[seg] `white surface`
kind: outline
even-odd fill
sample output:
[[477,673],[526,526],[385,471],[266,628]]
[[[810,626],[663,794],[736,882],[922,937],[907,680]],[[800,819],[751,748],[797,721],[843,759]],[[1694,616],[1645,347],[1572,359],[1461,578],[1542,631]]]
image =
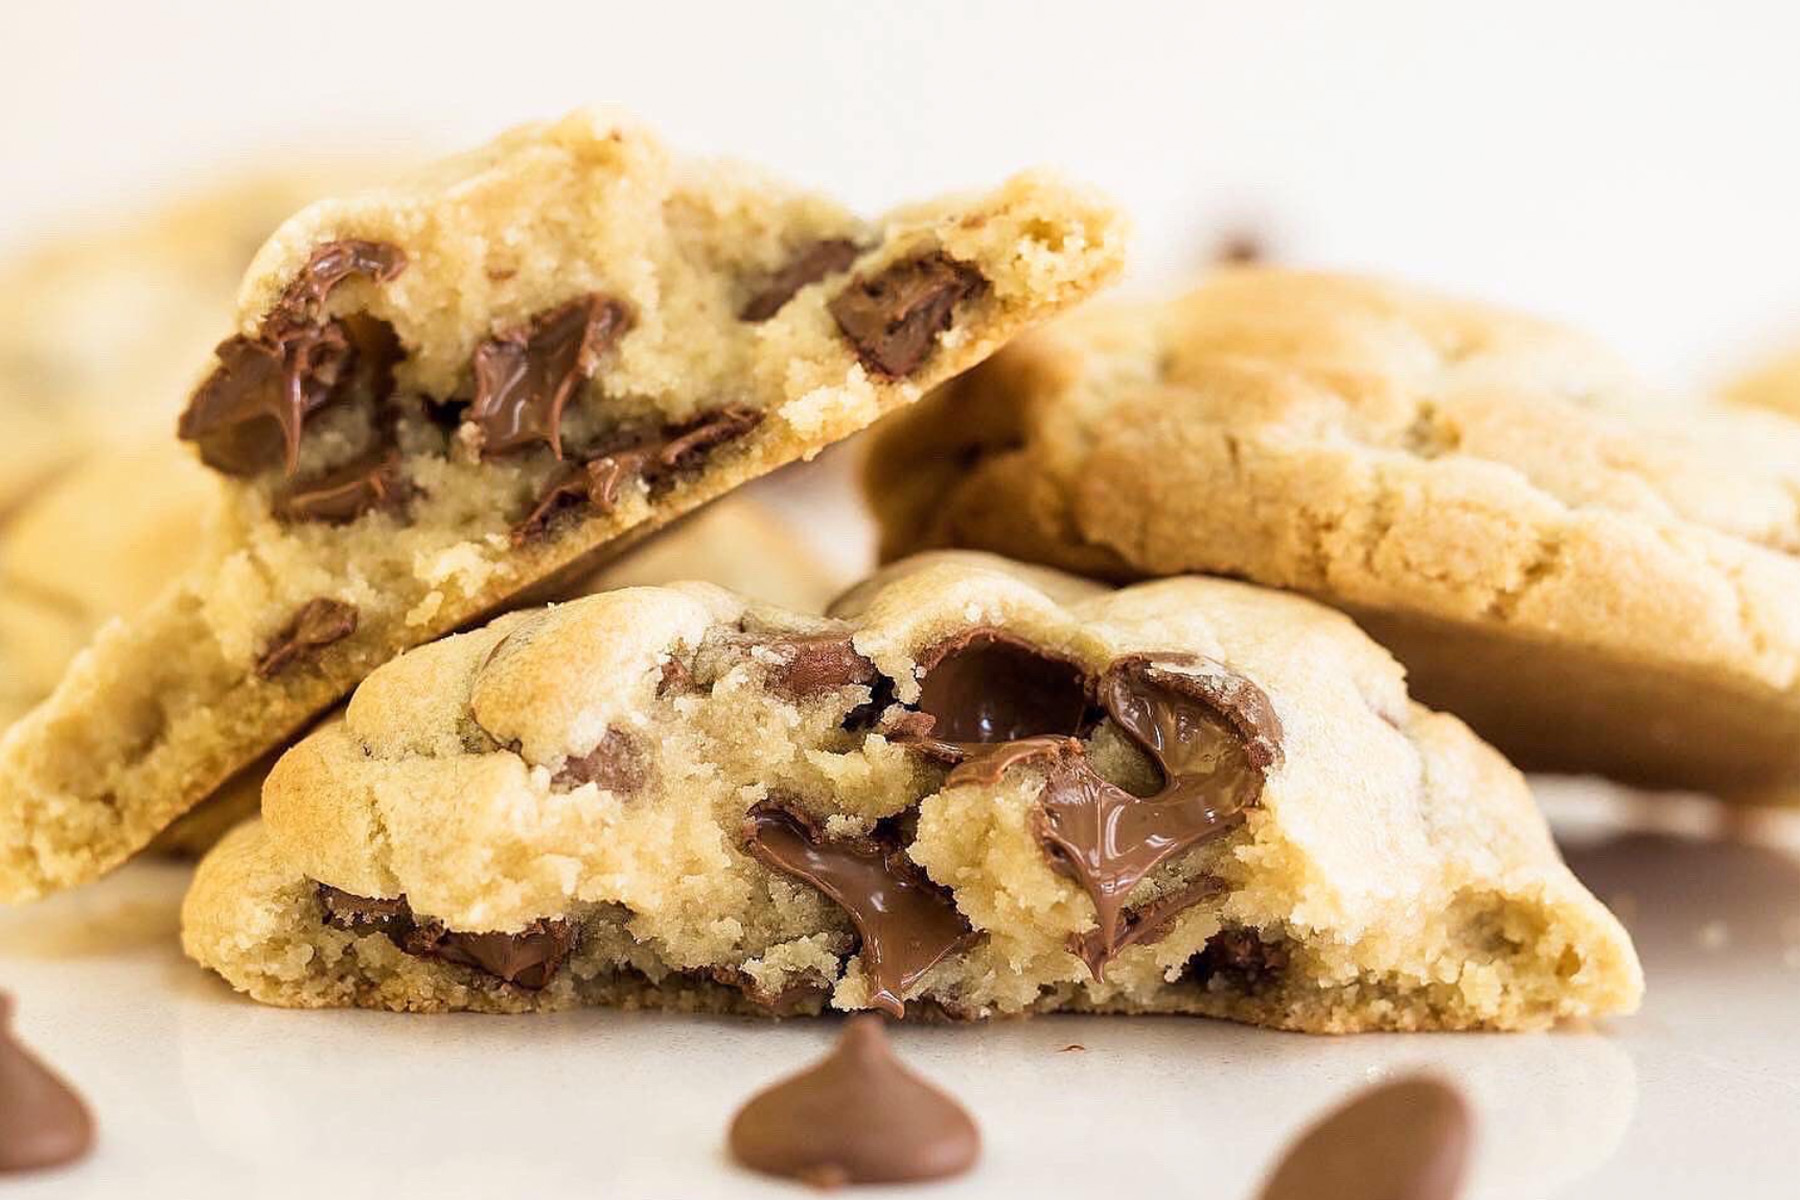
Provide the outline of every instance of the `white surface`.
[[[898,1031],[903,1057],[962,1097],[983,1127],[987,1150],[975,1173],[954,1184],[905,1193],[961,1200],[974,1197],[1167,1195],[1222,1200],[1249,1197],[1268,1162],[1301,1123],[1360,1084],[1418,1066],[1439,1069],[1470,1091],[1481,1118],[1472,1200],[1769,1198],[1794,1196],[1800,1146],[1800,858],[1769,845],[1663,834],[1617,837],[1585,820],[1569,855],[1578,872],[1626,916],[1649,971],[1649,1001],[1641,1014],[1594,1030],[1537,1035],[1370,1035],[1323,1040],[1190,1019],[1061,1018]],[[293,1013],[254,1006],[181,959],[174,943],[182,870],[145,865],[37,908],[0,912],[0,956],[23,1036],[81,1085],[99,1115],[100,1149],[85,1165],[6,1187],[9,1197],[214,1197],[571,1196],[683,1200],[809,1194],[735,1171],[721,1153],[729,1114],[756,1088],[821,1053],[835,1033],[834,1022],[769,1023],[586,1012],[549,1017],[415,1016],[351,1012]]]
[[49,220],[188,186],[217,163],[375,147],[404,160],[591,100],[629,105],[684,147],[751,157],[873,209],[943,188],[979,185],[1024,164],[1050,162],[1107,187],[1140,219],[1139,278],[1177,280],[1195,269],[1227,226],[1265,229],[1283,258],[1399,274],[1568,318],[1618,345],[1651,372],[1675,381],[1711,377],[1757,346],[1800,338],[1800,156],[1790,152],[1800,99],[1800,6],[1778,0],[1584,0],[1445,5],[1428,0],[1177,0],[1122,4],[1079,0],[813,0],[750,4],[625,0],[305,0],[297,5],[216,0],[5,0],[0,133],[0,244],[29,244]]

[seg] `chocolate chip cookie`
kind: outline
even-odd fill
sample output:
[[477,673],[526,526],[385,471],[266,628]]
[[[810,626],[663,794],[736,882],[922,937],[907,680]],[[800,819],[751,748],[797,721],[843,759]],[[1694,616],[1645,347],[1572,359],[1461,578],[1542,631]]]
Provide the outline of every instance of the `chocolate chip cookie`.
[[1095,290],[1121,267],[1123,222],[1106,204],[1043,174],[1023,174],[986,195],[912,206],[873,223],[740,166],[677,159],[643,128],[610,114],[587,112],[519,130],[403,183],[310,207],[283,225],[254,260],[241,293],[242,315],[180,417],[179,434],[226,484],[225,548],[214,564],[128,623],[105,630],[49,699],[0,739],[0,897],[19,901],[92,878],[121,861],[229,775],[293,734],[396,652],[467,624],[527,589],[584,571],[664,523],[780,464],[812,454],[983,358],[1016,332]]
[[526,613],[410,651],[364,680],[345,713],[286,753],[265,785],[263,821],[238,829],[203,862],[182,913],[186,952],[256,999],[284,1006],[519,1012],[599,1004],[783,1014],[872,1008],[907,1017],[968,1018],[1052,1010],[1197,1013],[1301,1030],[1525,1028],[1634,1008],[1642,977],[1625,931],[1563,866],[1520,775],[1456,721],[1409,702],[1399,666],[1343,616],[1296,596],[1220,579],[1179,578],[1119,590],[974,554],[903,563],[850,592],[824,617],[797,615],[702,584],[616,591]]
[[353,162],[323,162],[228,179],[148,210],[121,213],[47,239],[35,251],[0,268],[0,431],[6,450],[0,457],[0,517],[26,501],[40,485],[108,439],[132,440],[150,430],[165,434],[202,359],[230,316],[233,291],[258,246],[283,218],[339,181],[369,173]]
[[1402,660],[1419,700],[1456,713],[1526,769],[1603,772],[1637,784],[1742,792],[1800,779],[1800,423],[1726,408],[1674,412],[1609,357],[1570,333],[1524,318],[1373,281],[1249,267],[1225,272],[1181,300],[1083,314],[1018,344],[878,433],[866,474],[891,557],[929,546],[980,547],[1122,580],[1206,570],[1309,593],[1348,611]]

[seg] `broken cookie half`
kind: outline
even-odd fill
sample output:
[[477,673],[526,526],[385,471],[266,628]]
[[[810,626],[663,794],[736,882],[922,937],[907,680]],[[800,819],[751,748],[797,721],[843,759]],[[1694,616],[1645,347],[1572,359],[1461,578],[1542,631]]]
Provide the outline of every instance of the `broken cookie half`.
[[0,740],[0,899],[22,900],[90,879],[121,861],[239,768],[278,746],[394,653],[466,625],[528,589],[572,577],[677,516],[774,467],[812,454],[986,357],[1010,336],[1094,291],[1122,266],[1124,223],[1107,204],[1041,173],[1018,176],[992,193],[906,208],[874,222],[740,166],[676,159],[644,129],[610,115],[582,112],[555,123],[523,128],[407,182],[308,208],[281,227],[255,260],[241,292],[241,324],[217,349],[180,420],[179,434],[229,486],[226,528],[205,563],[149,610],[102,633],[53,695]]
[[1347,619],[1301,598],[1228,581],[1182,578],[1118,590],[973,554],[923,556],[860,585],[825,618],[795,615],[700,584],[621,590],[503,619],[402,655],[363,682],[344,715],[291,749],[266,783],[263,821],[239,829],[203,862],[183,912],[186,952],[256,999],[279,1005],[516,1012],[601,1004],[782,1014],[873,1008],[908,1017],[965,1018],[1054,1010],[1198,1013],[1299,1030],[1525,1028],[1635,1008],[1642,976],[1624,929],[1565,869],[1520,776],[1457,721],[1409,703],[1398,666]]

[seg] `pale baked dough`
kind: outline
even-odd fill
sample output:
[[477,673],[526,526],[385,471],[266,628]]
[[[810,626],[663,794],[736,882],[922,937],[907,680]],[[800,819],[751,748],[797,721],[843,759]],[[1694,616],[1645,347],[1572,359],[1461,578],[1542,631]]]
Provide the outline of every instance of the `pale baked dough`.
[[1638,784],[1747,793],[1800,779],[1800,422],[1721,405],[1682,411],[1658,402],[1612,358],[1576,336],[1542,322],[1377,281],[1272,269],[1227,270],[1180,300],[1085,311],[1020,342],[875,433],[865,474],[890,557],[937,545],[983,548],[1117,579],[1211,571],[1305,592],[1347,610],[1408,666],[1414,696],[1459,715],[1526,769],[1603,772]]
[[[409,652],[363,681],[344,716],[289,750],[266,783],[263,822],[240,828],[203,862],[183,910],[186,952],[259,1001],[286,1006],[521,1012],[599,1003],[768,1012],[768,998],[802,991],[791,1012],[870,1007],[869,972],[844,911],[809,884],[763,866],[742,849],[745,812],[770,800],[806,812],[832,840],[888,826],[977,932],[904,995],[908,1015],[974,1017],[1059,1009],[1205,1014],[1300,1030],[1527,1028],[1634,1009],[1642,987],[1638,962],[1624,929],[1565,869],[1521,776],[1456,720],[1408,702],[1399,665],[1341,615],[1296,596],[1217,579],[1181,578],[1116,590],[978,555],[943,555],[901,565],[847,596],[831,619],[788,613],[703,585],[617,591],[523,614]],[[1068,943],[1096,926],[1094,902],[1052,864],[1032,827],[1046,781],[1042,766],[1022,761],[990,781],[947,786],[944,767],[877,730],[920,698],[920,657],[973,629],[998,630],[1096,673],[1131,653],[1204,655],[1204,671],[1266,692],[1279,723],[1279,755],[1244,826],[1156,868],[1127,898],[1139,907],[1210,876],[1221,889],[1180,911],[1163,934],[1122,950],[1098,982]],[[579,923],[571,956],[535,991],[469,967],[402,952],[388,936],[325,924],[320,884],[362,897],[406,897],[414,914],[459,931],[518,931],[555,917]],[[844,684],[795,697],[779,681],[789,638],[849,635],[894,704],[876,720],[869,685]],[[1155,768],[1105,720],[1086,735],[1090,759],[1106,777],[1141,794]],[[558,776],[614,738],[636,755],[642,771],[612,790]],[[1217,938],[1242,948],[1237,967],[1194,968]]]
[[[911,206],[872,223],[740,165],[676,159],[644,128],[610,113],[580,112],[553,123],[524,127],[402,183],[310,207],[284,224],[256,257],[242,287],[240,334],[255,338],[270,308],[324,245],[361,240],[397,246],[407,265],[385,283],[358,276],[329,291],[321,316],[385,321],[405,354],[395,369],[396,438],[412,498],[405,511],[375,510],[346,525],[278,522],[271,507],[286,481],[279,469],[227,482],[221,538],[205,564],[133,620],[106,628],[47,700],[0,738],[0,899],[23,900],[90,879],[116,865],[234,772],[291,736],[395,652],[469,623],[526,589],[579,574],[664,523],[780,464],[810,455],[985,357],[1015,333],[1089,294],[1121,269],[1124,223],[1105,202],[1041,173],[1020,175],[992,192]],[[587,293],[600,293],[629,312],[629,328],[599,356],[592,378],[569,403],[563,426],[572,446],[633,422],[681,423],[727,408],[760,413],[760,423],[650,490],[629,481],[611,510],[589,509],[520,544],[509,536],[560,466],[546,446],[486,459],[423,403],[467,397],[476,347]],[[892,266],[937,254],[982,277],[915,371],[894,379],[865,368],[826,308],[833,297]],[[739,318],[745,303],[805,247],[833,237],[856,242],[856,260],[757,323]],[[295,470],[304,479],[368,450],[378,429],[366,405],[333,405],[309,420]],[[338,618],[354,607],[355,630],[268,680],[255,671],[287,628],[317,602]]]

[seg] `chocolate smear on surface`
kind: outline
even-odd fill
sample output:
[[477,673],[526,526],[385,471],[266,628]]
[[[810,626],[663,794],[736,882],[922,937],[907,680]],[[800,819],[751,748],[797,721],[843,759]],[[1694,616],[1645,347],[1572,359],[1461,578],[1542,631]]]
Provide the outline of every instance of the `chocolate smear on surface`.
[[391,281],[404,271],[408,261],[398,246],[350,239],[320,245],[266,315],[255,337],[233,336],[217,346],[218,367],[196,389],[178,423],[178,437],[197,443],[204,463],[226,474],[248,476],[281,462],[289,476],[295,472],[306,418],[361,384],[379,401],[392,390],[392,369],[402,353],[390,327],[372,318],[326,319],[324,304],[333,287],[355,274],[380,282]]
[[307,602],[265,648],[255,667],[256,675],[266,680],[274,678],[298,662],[319,650],[353,634],[358,626],[358,611],[354,605],[330,598],[320,597]]
[[747,852],[764,865],[816,887],[847,912],[861,938],[863,965],[871,988],[870,1003],[898,1018],[904,1015],[903,994],[934,965],[975,938],[947,891],[937,885],[893,842],[879,838],[829,839],[798,814],[770,805],[758,805],[747,813],[743,834]]
[[380,933],[405,953],[416,957],[436,959],[468,967],[529,991],[544,987],[573,949],[580,930],[575,922],[560,918],[538,918],[518,932],[455,932],[436,919],[415,917],[404,896],[384,899],[361,897],[321,883],[317,888],[324,924],[358,934]]
[[792,699],[803,700],[852,685],[871,685],[878,675],[875,665],[854,649],[851,635],[826,633],[813,635],[790,635],[759,643],[776,658],[767,667],[769,687]]
[[94,1123],[88,1107],[72,1087],[17,1041],[12,1032],[13,1001],[9,995],[0,992],[0,1175],[42,1170],[70,1163],[88,1154],[94,1141]]
[[1414,1076],[1362,1091],[1309,1127],[1292,1143],[1259,1192],[1260,1200],[1439,1200],[1453,1200],[1461,1193],[1474,1137],[1474,1116],[1459,1091],[1431,1077]]
[[1281,729],[1269,698],[1254,683],[1190,655],[1125,656],[1110,665],[1098,685],[1099,703],[1130,740],[1156,764],[1163,781],[1157,793],[1139,798],[1105,779],[1093,769],[1080,743],[1071,738],[1041,737],[1022,739],[971,757],[949,775],[945,786],[994,783],[1007,769],[1024,762],[1041,763],[1046,778],[1032,826],[1056,869],[1080,883],[1095,905],[1098,929],[1072,937],[1070,947],[1100,979],[1107,963],[1129,945],[1161,937],[1179,913],[1210,894],[1214,886],[1203,880],[1168,895],[1130,919],[1124,908],[1131,890],[1163,862],[1235,830],[1260,796],[1265,771],[1280,761]]
[[873,276],[855,278],[830,301],[828,310],[866,368],[888,378],[906,377],[919,367],[935,349],[939,335],[951,327],[955,305],[987,288],[987,281],[975,268],[936,251],[915,258],[896,262]]
[[570,789],[593,782],[600,790],[628,795],[640,789],[646,780],[647,770],[640,748],[632,738],[621,730],[608,728],[593,751],[583,756],[569,758],[551,780],[555,787]]
[[503,454],[543,442],[559,460],[562,456],[561,429],[563,410],[577,387],[594,373],[599,357],[626,329],[630,317],[623,304],[592,293],[535,315],[528,323],[490,338],[476,349],[473,359],[475,390],[468,417],[481,429],[484,454]]
[[971,1116],[951,1097],[902,1065],[893,1054],[878,1016],[862,1015],[850,1018],[836,1047],[819,1063],[754,1095],[733,1119],[728,1143],[734,1159],[753,1170],[827,1189],[854,1184],[904,1183],[947,1178],[969,1170],[980,1155],[980,1134]]
[[825,239],[806,246],[768,280],[764,287],[739,311],[740,320],[754,323],[764,321],[776,315],[798,291],[829,276],[847,270],[860,253],[856,244],[848,239]]
[[931,737],[944,742],[994,743],[1047,734],[1075,735],[1084,729],[1093,693],[1085,671],[1076,663],[1047,652],[996,628],[976,628],[934,645],[919,656],[920,694],[917,709],[933,718]]
[[658,436],[597,453],[580,463],[565,465],[543,488],[529,513],[510,533],[515,546],[541,537],[561,513],[584,510],[601,515],[613,511],[623,497],[626,485],[641,478],[654,494],[682,474],[697,468],[707,452],[750,431],[763,419],[761,411],[729,405],[682,424],[665,427]]
[[278,519],[297,522],[348,523],[371,511],[398,509],[405,505],[413,490],[403,474],[398,449],[383,446],[316,479],[294,483],[275,495],[273,510]]

